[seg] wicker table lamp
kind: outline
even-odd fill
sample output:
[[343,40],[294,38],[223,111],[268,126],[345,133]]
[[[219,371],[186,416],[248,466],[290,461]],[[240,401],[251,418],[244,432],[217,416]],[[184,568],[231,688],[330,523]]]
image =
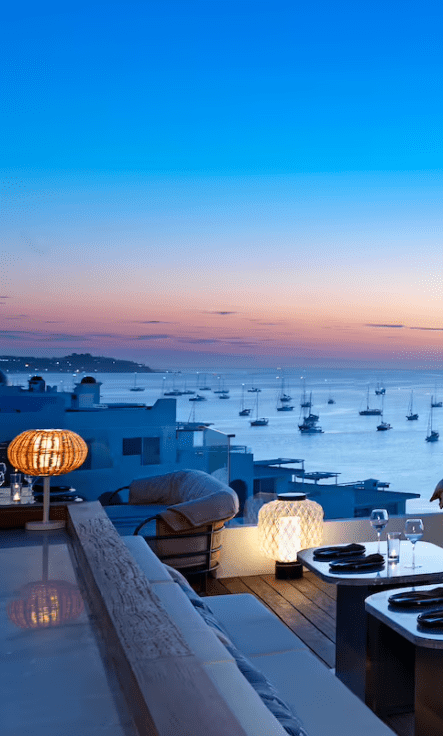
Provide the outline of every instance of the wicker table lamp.
[[65,521],[55,521],[49,520],[50,491],[50,475],[61,475],[72,471],[81,466],[87,457],[88,449],[84,440],[77,434],[71,431],[62,429],[43,429],[41,430],[28,430],[15,437],[10,444],[7,451],[9,461],[15,468],[28,475],[44,477],[43,516],[43,521],[27,522],[26,528],[30,530],[42,530],[59,529],[65,526]]
[[262,552],[268,557],[276,561],[275,572],[276,578],[280,579],[301,577],[303,572],[302,564],[297,561],[297,554],[299,550],[319,545],[322,541],[323,531],[323,509],[318,503],[308,500],[304,493],[283,493],[278,495],[276,500],[263,505],[259,512],[258,521],[259,540]]

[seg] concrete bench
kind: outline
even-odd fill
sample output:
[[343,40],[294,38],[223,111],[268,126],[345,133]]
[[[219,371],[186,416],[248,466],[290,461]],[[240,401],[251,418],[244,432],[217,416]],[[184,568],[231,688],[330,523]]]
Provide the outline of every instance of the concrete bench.
[[[233,644],[272,684],[280,697],[301,721],[308,736],[374,736],[394,736],[394,732],[383,723],[373,712],[335,677],[332,671],[322,664],[306,645],[254,596],[245,594],[210,597],[204,599]],[[246,733],[252,736],[287,736],[287,732],[267,707],[237,667],[235,658],[222,642],[223,638],[205,622],[180,585],[175,582],[164,565],[158,560],[141,537],[122,537],[128,549],[147,578],[168,614],[180,631],[194,654],[199,660]]]

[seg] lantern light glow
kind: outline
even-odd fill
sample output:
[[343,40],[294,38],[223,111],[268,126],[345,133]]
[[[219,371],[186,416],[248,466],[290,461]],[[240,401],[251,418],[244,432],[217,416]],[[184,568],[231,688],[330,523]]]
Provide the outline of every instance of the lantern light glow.
[[87,457],[88,449],[84,439],[74,432],[62,429],[45,429],[41,430],[28,430],[15,437],[9,445],[7,451],[9,462],[15,467],[27,475],[44,477],[43,522],[27,522],[26,528],[32,530],[56,529],[64,527],[64,521],[49,521],[50,476],[68,473],[80,467]]
[[312,547],[321,544],[323,536],[323,509],[318,503],[306,499],[306,494],[296,493],[278,494],[277,500],[264,504],[258,514],[258,531],[260,547],[263,554],[269,558],[276,560],[276,577],[299,577],[302,573],[302,565],[296,561],[298,550]]

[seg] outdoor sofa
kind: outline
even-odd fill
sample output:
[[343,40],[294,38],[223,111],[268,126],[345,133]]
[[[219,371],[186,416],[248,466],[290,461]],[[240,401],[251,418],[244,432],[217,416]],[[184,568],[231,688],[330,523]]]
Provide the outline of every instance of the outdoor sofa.
[[207,673],[247,736],[355,736],[394,736],[394,732],[389,728],[360,700],[337,679],[331,670],[321,663],[305,644],[254,596],[246,594],[218,596],[203,598],[198,596],[179,572],[161,562],[141,536],[124,536],[123,540],[130,554],[146,577],[150,588],[158,598],[169,619],[179,631]]

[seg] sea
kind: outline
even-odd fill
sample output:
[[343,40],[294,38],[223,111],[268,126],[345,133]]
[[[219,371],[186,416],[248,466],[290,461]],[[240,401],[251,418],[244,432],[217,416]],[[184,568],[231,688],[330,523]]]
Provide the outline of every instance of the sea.
[[[370,370],[309,369],[259,370],[225,369],[221,372],[186,369],[182,371],[131,374],[127,373],[94,373],[95,379],[101,381],[101,403],[127,402],[150,405],[172,388],[196,390],[207,399],[203,402],[190,402],[190,395],[177,396],[177,420],[212,423],[213,428],[235,436],[230,443],[251,448],[256,460],[281,458],[305,460],[305,471],[321,471],[339,473],[339,482],[349,482],[373,478],[390,484],[390,490],[417,493],[421,497],[407,502],[407,514],[439,512],[438,502],[428,502],[437,483],[443,476],[443,408],[433,408],[432,425],[440,434],[440,440],[434,443],[426,442],[430,411],[431,398],[443,401],[443,374],[436,371],[404,370],[387,370],[379,375]],[[302,414],[300,403],[303,391],[312,396],[312,412],[319,415],[319,425],[323,430],[322,434],[302,435],[298,429]],[[43,373],[48,385],[57,385],[60,390],[71,391],[84,374]],[[383,401],[383,420],[392,425],[392,429],[384,432],[377,431],[381,416],[360,416],[358,412],[366,407],[368,387],[370,408],[382,408],[382,397],[375,394],[377,385],[386,389]],[[293,411],[277,412],[278,398],[282,390],[292,397]],[[29,375],[16,374],[8,376],[11,383],[26,386]],[[413,408],[419,415],[417,422],[405,419],[413,391]],[[256,416],[258,408],[258,417],[266,417],[269,421],[267,426],[251,427],[250,420]],[[246,407],[251,409],[250,417],[239,417],[242,398]],[[215,390],[229,389],[229,400],[221,400]],[[134,385],[144,388],[143,392],[131,392]],[[250,388],[259,388],[261,392],[250,392]],[[331,396],[336,404],[327,404]]]

